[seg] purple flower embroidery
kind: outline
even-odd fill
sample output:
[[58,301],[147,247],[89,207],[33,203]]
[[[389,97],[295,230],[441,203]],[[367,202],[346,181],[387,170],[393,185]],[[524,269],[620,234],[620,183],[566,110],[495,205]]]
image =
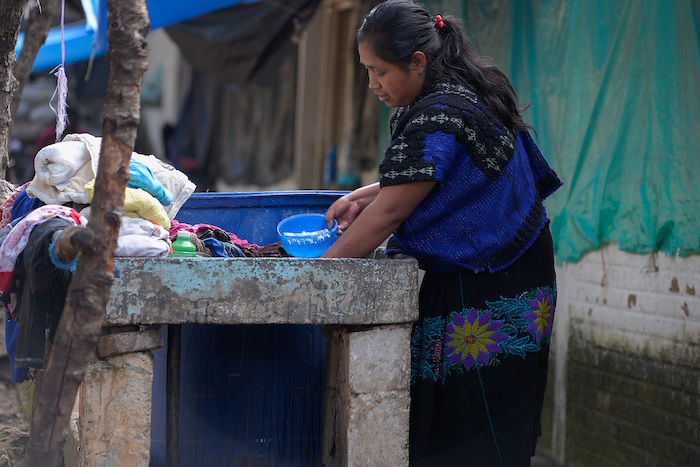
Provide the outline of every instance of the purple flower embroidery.
[[462,363],[466,370],[471,369],[477,362],[484,365],[488,365],[491,354],[501,353],[499,343],[509,337],[498,331],[504,321],[493,321],[490,310],[480,315],[473,307],[466,316],[460,313],[455,313],[452,323],[447,324],[446,328],[445,349],[445,354],[450,357],[450,365]]
[[536,300],[530,300],[530,305],[532,309],[521,316],[532,323],[524,330],[527,332],[531,332],[535,333],[536,343],[539,344],[543,338],[550,337],[554,314],[553,303],[553,298],[548,291],[538,288],[536,294]]

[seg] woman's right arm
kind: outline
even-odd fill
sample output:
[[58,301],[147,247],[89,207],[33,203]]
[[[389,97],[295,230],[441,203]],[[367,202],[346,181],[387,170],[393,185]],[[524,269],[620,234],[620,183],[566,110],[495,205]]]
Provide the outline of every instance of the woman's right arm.
[[385,240],[405,221],[432,190],[436,182],[413,182],[384,187],[351,225],[344,234],[339,237],[321,257],[328,258],[364,258]]
[[332,226],[333,219],[336,219],[338,223],[338,234],[342,233],[356,219],[360,212],[373,202],[379,192],[380,188],[379,183],[377,182],[372,184],[361,187],[341,197],[330,206],[326,213],[326,217],[329,227]]

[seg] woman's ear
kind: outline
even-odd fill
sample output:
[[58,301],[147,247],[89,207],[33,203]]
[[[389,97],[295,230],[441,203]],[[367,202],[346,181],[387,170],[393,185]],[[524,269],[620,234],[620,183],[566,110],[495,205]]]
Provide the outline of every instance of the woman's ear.
[[411,68],[412,68],[418,71],[422,71],[426,68],[427,64],[427,59],[425,55],[422,51],[416,51],[413,55],[411,61]]

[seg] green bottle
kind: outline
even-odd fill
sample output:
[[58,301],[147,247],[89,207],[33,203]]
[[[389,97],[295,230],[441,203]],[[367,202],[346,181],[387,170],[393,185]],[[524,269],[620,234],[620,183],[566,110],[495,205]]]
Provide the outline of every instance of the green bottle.
[[171,257],[196,257],[196,246],[191,242],[190,237],[190,233],[185,230],[179,230],[175,240],[172,244],[172,250]]

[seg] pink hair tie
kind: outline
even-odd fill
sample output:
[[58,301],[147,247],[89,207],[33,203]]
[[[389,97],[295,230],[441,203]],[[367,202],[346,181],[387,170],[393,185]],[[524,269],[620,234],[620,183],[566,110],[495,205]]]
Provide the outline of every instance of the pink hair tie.
[[436,15],[435,20],[438,29],[441,29],[445,27],[445,24],[443,20],[441,15]]

